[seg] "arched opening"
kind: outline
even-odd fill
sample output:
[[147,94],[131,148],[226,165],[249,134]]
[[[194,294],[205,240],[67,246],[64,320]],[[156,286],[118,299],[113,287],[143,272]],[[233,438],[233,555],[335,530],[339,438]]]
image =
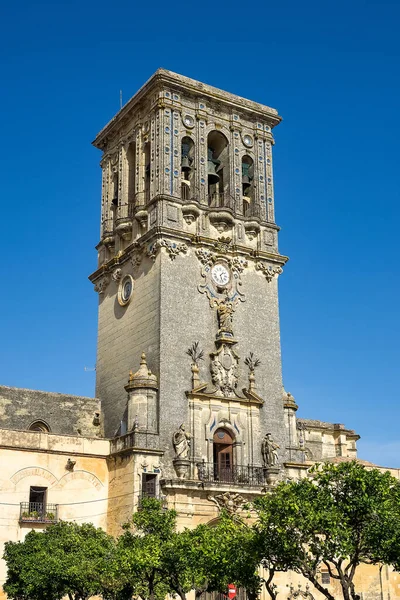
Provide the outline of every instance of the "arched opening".
[[208,150],[207,164],[208,166],[208,204],[212,207],[219,207],[229,204],[229,144],[227,138],[221,132],[213,130],[209,133],[207,146]]
[[44,432],[48,433],[50,432],[50,428],[46,422],[40,420],[36,420],[38,421],[34,421],[29,427],[28,430],[33,431]]
[[128,203],[130,204],[134,203],[136,191],[135,187],[136,183],[136,145],[133,141],[128,148],[127,154],[128,176]]
[[233,447],[234,439],[228,430],[220,428],[218,428],[213,437],[213,456],[214,476],[214,480],[224,482],[229,482],[233,480]]
[[144,164],[145,168],[144,179],[144,189],[145,203],[147,204],[150,200],[150,172],[151,168],[150,163],[150,142],[146,142],[144,145]]
[[111,204],[112,208],[114,208],[118,206],[119,187],[119,180],[118,165],[112,167],[111,191],[112,199]]
[[181,198],[184,200],[188,200],[193,197],[193,191],[192,187],[194,170],[193,166],[194,162],[194,149],[195,149],[193,140],[190,137],[186,136],[182,138],[181,149]]
[[254,200],[254,161],[250,156],[246,155],[242,159],[242,190],[243,212],[243,216],[249,216],[253,214]]

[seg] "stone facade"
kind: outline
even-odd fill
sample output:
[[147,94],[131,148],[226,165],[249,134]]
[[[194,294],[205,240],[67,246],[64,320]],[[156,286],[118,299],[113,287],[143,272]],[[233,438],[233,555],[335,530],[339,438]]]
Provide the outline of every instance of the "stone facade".
[[[99,299],[96,399],[0,387],[0,456],[3,465],[1,487],[4,520],[0,542],[23,539],[28,530],[41,528],[57,519],[89,521],[117,536],[145,494],[156,496],[178,512],[178,528],[191,527],[217,519],[223,507],[240,516],[244,503],[269,490],[280,479],[304,477],[314,462],[356,459],[358,434],[342,425],[297,418],[298,405],[282,385],[278,296],[278,279],[288,258],[278,253],[278,227],[275,222],[272,166],[273,128],[281,121],[277,111],[160,68],[98,135],[93,144],[103,152],[101,160],[102,176],[101,223],[97,270],[90,276]],[[397,574],[370,567],[361,570],[363,600],[399,598]],[[314,599],[320,596],[296,575],[288,573],[278,575],[279,597]],[[0,563],[0,584],[5,578],[5,563]],[[400,471],[391,470],[399,479]]]

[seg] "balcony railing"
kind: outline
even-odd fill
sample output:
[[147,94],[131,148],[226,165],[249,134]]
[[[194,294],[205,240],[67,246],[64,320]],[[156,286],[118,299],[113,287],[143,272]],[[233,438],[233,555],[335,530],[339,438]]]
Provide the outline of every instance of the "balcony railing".
[[248,465],[235,465],[228,468],[223,468],[214,463],[204,463],[197,463],[198,476],[201,481],[210,482],[229,483],[256,486],[263,485],[265,482],[264,468],[260,466]]
[[56,523],[58,519],[58,505],[54,504],[50,504],[34,502],[22,502],[20,505],[20,522],[54,523]]
[[235,210],[235,199],[231,196],[222,192],[216,192],[208,195],[208,204],[210,208],[227,208],[233,211]]

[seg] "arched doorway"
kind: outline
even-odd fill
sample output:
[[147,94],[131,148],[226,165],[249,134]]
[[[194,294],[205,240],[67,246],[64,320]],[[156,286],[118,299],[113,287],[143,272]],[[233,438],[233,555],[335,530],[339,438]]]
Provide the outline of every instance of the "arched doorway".
[[234,439],[228,430],[222,428],[218,428],[213,437],[213,452],[214,474],[214,479],[223,482],[229,482],[233,480],[233,447]]

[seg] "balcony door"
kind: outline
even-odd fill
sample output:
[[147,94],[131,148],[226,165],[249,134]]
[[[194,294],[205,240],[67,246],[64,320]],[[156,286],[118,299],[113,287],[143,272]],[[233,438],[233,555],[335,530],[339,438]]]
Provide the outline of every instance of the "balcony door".
[[214,467],[214,479],[223,482],[231,482],[233,479],[233,444],[234,440],[229,432],[224,429],[218,429],[215,433],[213,437]]

